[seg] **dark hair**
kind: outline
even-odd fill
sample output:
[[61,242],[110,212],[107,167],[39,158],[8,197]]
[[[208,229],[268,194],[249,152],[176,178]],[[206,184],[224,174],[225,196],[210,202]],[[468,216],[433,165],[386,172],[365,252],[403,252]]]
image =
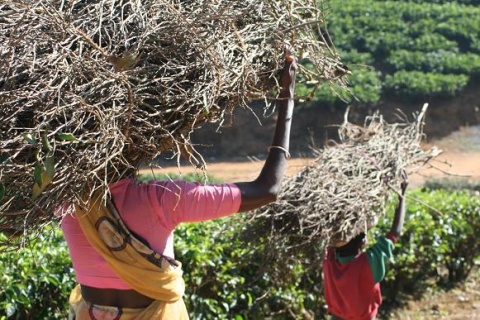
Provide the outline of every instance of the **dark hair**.
[[366,236],[364,232],[362,232],[353,238],[346,244],[340,247],[336,247],[336,253],[340,256],[342,257],[356,255],[358,250],[363,244]]

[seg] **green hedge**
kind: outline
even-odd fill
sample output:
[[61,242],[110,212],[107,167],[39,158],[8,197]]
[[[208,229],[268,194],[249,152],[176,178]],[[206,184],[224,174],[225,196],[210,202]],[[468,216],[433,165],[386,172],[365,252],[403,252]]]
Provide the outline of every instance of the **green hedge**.
[[[411,295],[419,296],[429,287],[433,285],[453,285],[466,279],[475,265],[475,259],[480,256],[480,243],[478,239],[478,231],[480,227],[480,196],[478,191],[465,190],[449,191],[442,189],[418,189],[408,193],[407,207],[408,211],[403,234],[395,248],[395,263],[388,271],[386,279],[382,284],[382,291],[389,306],[400,306],[405,298]],[[391,223],[392,214],[389,214],[380,225],[375,234],[387,233]]]
[[[0,319],[66,319],[66,314],[68,297],[75,280],[68,251],[60,231],[56,226],[49,226],[36,238],[29,237],[23,249],[0,253],[0,302]],[[0,240],[4,240],[4,236],[0,235]]]
[[448,74],[480,74],[480,55],[470,53],[462,54],[457,52],[443,51],[434,51],[426,53],[424,52],[403,50],[399,50],[392,53],[386,60],[386,64],[393,72],[400,71],[410,71],[415,70],[424,72],[428,72]]
[[305,268],[300,262],[291,264],[287,267],[289,271],[280,282],[265,260],[263,242],[250,243],[238,236],[246,222],[242,216],[238,216],[200,224],[192,224],[180,226],[175,233],[177,240],[175,251],[176,256],[183,261],[187,287],[185,299],[187,307],[193,319],[265,319],[275,314],[275,319],[292,319],[287,310],[294,310],[301,313],[310,308],[317,307],[317,297],[313,292],[309,293],[306,289],[313,281],[304,281],[308,275]]
[[390,94],[392,94],[403,100],[417,100],[432,97],[438,98],[443,97],[453,97],[460,93],[468,84],[468,76],[460,74],[461,75],[447,74],[449,75],[434,73],[426,73],[419,71],[400,71],[387,76],[384,83],[385,91]]
[[[341,90],[338,98],[326,97],[337,94],[340,90],[323,91],[314,97],[315,102],[322,103],[328,102],[332,105],[360,104],[375,105],[382,99],[390,99],[393,87],[398,87],[400,91],[396,90],[404,100],[414,102],[423,102],[426,97],[439,96],[443,98],[452,97],[465,88],[467,82],[478,82],[480,70],[480,8],[477,1],[392,1],[370,0],[332,0],[327,5],[327,13],[328,29],[334,44],[343,60],[352,71],[350,91],[357,99],[350,97]],[[365,70],[357,65],[368,65],[378,74],[380,83],[373,97],[371,83],[367,81],[364,87],[355,83],[355,77],[362,78]],[[415,79],[405,74],[407,71],[424,73],[419,81],[410,81]]]
[[[185,300],[192,319],[307,319],[312,316],[322,318],[325,314],[320,260],[323,252],[322,248],[313,246],[307,251],[299,251],[288,260],[274,261],[271,254],[272,247],[267,240],[268,232],[264,229],[254,242],[244,237],[248,222],[248,213],[203,223],[181,225],[175,232],[175,255],[183,264],[186,287]],[[382,284],[384,305],[381,309],[386,318],[392,308],[399,307],[411,294],[420,295],[426,288],[441,284],[454,284],[465,279],[473,266],[475,257],[480,257],[480,244],[477,233],[480,228],[480,197],[478,192],[437,189],[416,189],[408,192],[408,209],[404,232],[395,248],[395,263],[388,266],[387,278]],[[58,228],[46,230],[45,234],[22,250],[0,254],[0,286],[6,290],[0,291],[0,319],[65,319],[67,298],[75,283],[67,250]],[[390,226],[393,213],[390,209],[388,214],[369,235],[369,240],[386,233]],[[276,248],[281,250],[283,243],[276,243]]]
[[313,85],[309,86],[301,85],[297,85],[296,90],[297,97],[308,97],[307,101],[315,101],[323,106],[336,107],[346,104],[360,106],[376,104],[381,99],[382,85],[378,71],[358,64],[349,79],[349,83],[348,88],[344,88],[334,85],[320,84],[317,88]]
[[[417,3],[424,3],[443,4],[451,4],[452,2],[452,0],[408,0],[408,2]],[[480,0],[457,0],[453,2],[455,2],[459,4],[472,5],[480,5]],[[390,0],[388,1],[395,2],[405,2],[405,0]]]

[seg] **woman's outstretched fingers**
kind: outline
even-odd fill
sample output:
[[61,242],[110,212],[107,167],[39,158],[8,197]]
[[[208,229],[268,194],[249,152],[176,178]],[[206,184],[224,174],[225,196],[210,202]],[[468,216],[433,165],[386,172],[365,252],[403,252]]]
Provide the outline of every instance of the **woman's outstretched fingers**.
[[297,58],[293,55],[286,55],[285,58],[285,63],[280,80],[281,92],[281,96],[285,97],[285,94],[292,96],[293,94],[293,88],[295,80],[297,65]]
[[294,55],[288,55],[285,57],[285,61],[288,63],[291,63],[295,61],[296,60]]
[[287,69],[292,70],[293,68],[295,72],[297,65],[297,58],[293,55],[288,55],[286,56],[285,57],[285,64],[284,68]]

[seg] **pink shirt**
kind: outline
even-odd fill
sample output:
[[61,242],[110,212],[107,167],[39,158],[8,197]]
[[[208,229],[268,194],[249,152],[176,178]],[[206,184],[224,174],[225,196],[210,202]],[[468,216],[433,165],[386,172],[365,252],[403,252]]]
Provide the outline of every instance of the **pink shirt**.
[[[166,256],[174,258],[173,242],[173,232],[176,226],[183,222],[197,222],[216,219],[238,212],[241,201],[241,192],[235,184],[219,184],[207,185],[195,182],[175,181],[154,181],[147,183],[141,183],[131,179],[124,179],[110,185],[112,197],[121,217],[129,229],[146,240],[154,250]],[[118,289],[131,289],[127,284],[117,277],[103,258],[90,246],[74,216],[67,214],[62,220],[61,225],[70,253],[77,280],[81,284],[92,287]]]

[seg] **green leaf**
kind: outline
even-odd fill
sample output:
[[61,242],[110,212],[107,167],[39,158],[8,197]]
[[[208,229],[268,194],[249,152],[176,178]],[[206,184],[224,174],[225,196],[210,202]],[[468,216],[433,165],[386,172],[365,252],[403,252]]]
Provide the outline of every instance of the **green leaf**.
[[36,162],[34,169],[34,177],[35,183],[39,185],[40,187],[42,184],[42,170],[41,166],[39,162]]
[[71,134],[64,134],[62,133],[58,135],[61,140],[65,141],[69,141],[78,142],[78,139],[76,137]]
[[45,170],[42,170],[41,174],[42,184],[39,184],[35,183],[33,187],[33,192],[32,194],[34,199],[38,198],[40,195],[49,184],[51,184],[52,180],[52,179],[47,173]]
[[36,183],[35,183],[32,190],[32,197],[34,200],[38,198],[43,190],[42,189],[40,185]]
[[8,161],[9,155],[10,154],[4,153],[0,153],[0,164],[6,161],[7,159]]
[[48,154],[45,161],[45,168],[46,174],[51,182],[53,179],[53,177],[55,173],[55,159],[53,155],[54,154]]
[[30,144],[36,144],[36,140],[34,136],[32,134],[28,133],[25,133],[22,135],[25,140]]
[[[37,199],[44,190],[53,180],[54,170],[55,172],[54,165],[54,161],[53,156],[48,156],[45,164],[48,168],[41,166],[39,162],[36,163],[34,171],[34,175],[35,181],[32,192],[33,199]],[[48,166],[47,164],[48,161]]]
[[43,134],[42,137],[42,145],[45,151],[50,152],[54,149],[53,148],[48,140],[48,138],[46,134]]
[[4,198],[5,194],[5,188],[2,182],[0,182],[0,201]]
[[16,306],[10,303],[8,303],[6,309],[6,316],[9,318],[13,316],[15,314],[16,310]]

